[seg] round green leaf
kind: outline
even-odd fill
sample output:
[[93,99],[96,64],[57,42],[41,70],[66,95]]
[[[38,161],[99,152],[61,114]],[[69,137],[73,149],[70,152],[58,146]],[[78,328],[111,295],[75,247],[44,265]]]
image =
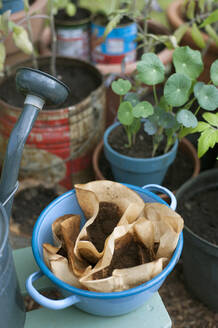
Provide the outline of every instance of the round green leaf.
[[144,125],[144,131],[149,135],[154,135],[157,131],[157,125],[156,127],[155,123],[152,122],[148,119],[146,119]]
[[132,112],[134,117],[137,118],[145,118],[153,114],[154,110],[152,105],[148,102],[147,101],[143,101],[139,103],[134,107]]
[[174,50],[173,57],[173,63],[175,67],[177,73],[181,73],[185,75],[186,75],[192,79],[197,79],[203,70],[203,64],[201,56],[201,54],[198,50],[194,50],[187,46],[183,47],[179,47]]
[[195,128],[197,126],[198,122],[195,116],[191,111],[185,109],[181,109],[177,114],[177,121],[185,127],[190,128]]
[[211,111],[217,109],[218,105],[218,90],[215,86],[211,85],[203,85],[201,88],[199,93],[197,93],[196,97],[201,108]]
[[119,95],[124,95],[130,90],[132,86],[129,80],[119,79],[117,81],[113,81],[111,87],[112,85],[112,89],[114,92],[115,93]]
[[125,101],[129,101],[132,105],[133,107],[137,105],[139,102],[140,101],[138,95],[136,93],[132,92],[128,92],[124,97],[124,98]]
[[211,79],[214,84],[214,85],[218,86],[218,58],[216,61],[215,60],[211,66],[210,71],[210,75]]
[[129,130],[132,134],[136,134],[139,130],[141,125],[141,120],[137,118],[134,118],[133,123],[130,125]]
[[201,91],[201,88],[206,84],[202,82],[197,82],[194,87],[194,94],[197,99]]
[[119,107],[118,110],[118,120],[119,120],[121,124],[129,126],[130,125],[131,125],[134,119],[132,112],[133,108],[130,102],[122,102]]
[[168,79],[165,84],[164,91],[164,96],[167,102],[171,105],[176,107],[184,105],[188,100],[189,98],[189,92],[192,84],[190,78],[185,75],[178,73],[173,73]]
[[140,80],[144,83],[148,85],[155,85],[164,81],[165,68],[158,56],[152,53],[147,53],[142,56],[142,60],[137,64],[138,76]]

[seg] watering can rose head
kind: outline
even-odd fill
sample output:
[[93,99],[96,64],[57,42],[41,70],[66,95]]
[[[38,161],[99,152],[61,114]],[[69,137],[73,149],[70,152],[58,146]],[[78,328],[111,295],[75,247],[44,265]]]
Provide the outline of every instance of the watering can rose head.
[[[211,65],[210,74],[211,81],[207,84],[197,81],[204,68],[200,52],[189,47],[185,46],[176,48],[173,54],[173,63],[175,72],[165,79],[165,68],[158,56],[153,53],[148,53],[144,54],[138,63],[135,79],[137,85],[133,86],[129,80],[119,79],[111,84],[114,92],[120,96],[120,104],[118,110],[118,119],[125,129],[128,139],[128,147],[134,147],[135,136],[143,123],[145,133],[153,137],[153,155],[154,157],[164,137],[166,138],[165,153],[171,148],[177,138],[181,138],[191,133],[200,132],[200,136],[198,140],[198,154],[200,158],[211,147],[212,149],[218,141],[218,113],[209,113],[216,110],[218,106],[218,59]],[[143,89],[145,84],[153,87],[153,104],[145,100],[141,101],[139,97],[139,90]],[[159,98],[156,91],[156,85],[163,83],[163,95]],[[200,109],[206,110],[203,115],[204,121],[198,122],[196,115]],[[191,106],[197,100],[198,106],[194,113],[191,110]]]

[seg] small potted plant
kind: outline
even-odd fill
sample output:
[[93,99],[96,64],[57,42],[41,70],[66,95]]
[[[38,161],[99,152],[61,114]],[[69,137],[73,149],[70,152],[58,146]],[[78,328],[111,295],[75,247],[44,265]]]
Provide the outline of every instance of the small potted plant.
[[[165,82],[165,67],[159,59],[154,53],[147,53],[143,55],[141,61],[137,64],[136,87],[128,80],[119,79],[113,82],[112,87],[113,91],[120,96],[120,104],[118,109],[117,116],[119,121],[110,126],[105,132],[104,137],[104,151],[106,158],[110,163],[115,180],[142,186],[149,183],[154,183],[161,184],[166,173],[168,167],[175,159],[179,140],[188,134],[198,131],[202,132],[198,142],[199,151],[199,156],[204,154],[205,143],[209,143],[209,147],[213,147],[214,143],[207,140],[208,134],[207,135],[205,124],[197,120],[196,116],[200,109],[208,111],[213,111],[218,107],[217,72],[218,61],[215,61],[211,67],[211,84],[196,81],[203,70],[203,64],[200,52],[187,46],[176,48],[173,55],[173,61],[175,73],[171,74]],[[139,99],[139,92],[142,91],[145,84],[153,87],[154,107],[149,101]],[[164,82],[162,97],[158,97],[156,87],[159,84]],[[198,109],[193,113],[190,109],[195,99],[198,103]]]
[[[28,24],[26,18],[26,9],[29,5],[28,11],[29,16],[35,15],[35,17],[30,23],[33,33],[33,40],[36,44],[42,37],[42,33],[44,26],[44,17],[46,10],[47,0],[39,0],[31,1],[30,6],[27,0],[21,0],[17,1],[11,0],[4,0],[1,7],[0,14],[2,14],[9,10],[11,11],[11,16],[10,20],[14,23],[26,28]],[[14,44],[13,39],[9,33],[5,41],[6,50],[8,57],[9,55],[10,62],[14,62],[24,54],[19,53],[17,48]]]
[[209,81],[210,73],[210,67],[213,61],[217,59],[218,47],[218,31],[217,27],[218,17],[218,5],[216,0],[203,0],[199,1],[193,0],[176,0],[171,3],[168,7],[167,11],[167,15],[170,23],[174,29],[177,29],[177,33],[181,34],[182,40],[182,45],[188,45],[192,48],[201,50],[203,55],[204,66],[205,68],[203,73],[201,74],[200,79],[204,81]]

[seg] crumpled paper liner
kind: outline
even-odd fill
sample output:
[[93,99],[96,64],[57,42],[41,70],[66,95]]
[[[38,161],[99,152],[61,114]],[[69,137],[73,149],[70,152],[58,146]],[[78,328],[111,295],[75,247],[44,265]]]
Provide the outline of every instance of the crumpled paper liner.
[[[105,251],[102,257],[94,268],[88,274],[83,276],[80,280],[81,284],[90,290],[98,292],[113,292],[128,289],[145,282],[151,279],[162,271],[164,266],[168,263],[168,258],[162,258],[156,259],[154,247],[154,224],[146,219],[147,218],[142,217],[132,224],[116,227],[106,243]],[[129,267],[128,258],[125,257],[125,251],[128,253],[131,248],[131,241],[139,244],[138,255],[137,253],[137,249],[134,249],[133,258],[138,257],[138,261],[135,266]],[[115,266],[122,268],[110,268],[113,262],[116,252],[118,252],[117,261],[115,259]],[[143,231],[147,232],[146,229],[148,229],[148,233],[143,234]]]
[[[79,184],[75,185],[76,194],[78,202],[84,214],[88,220],[82,229],[77,239],[74,251],[76,256],[81,259],[83,258],[94,264],[101,258],[104,251],[105,242],[107,238],[113,230],[107,229],[108,224],[106,223],[107,218],[104,219],[104,224],[101,229],[102,235],[106,234],[104,238],[102,237],[94,243],[90,238],[91,230],[96,231],[96,219],[98,219],[100,214],[103,212],[106,217],[108,216],[110,221],[114,218],[114,227],[118,225],[135,221],[138,216],[142,211],[144,207],[144,203],[141,197],[135,192],[121,184],[105,180],[101,181],[95,181],[84,184]],[[108,214],[106,212],[108,206]],[[113,211],[112,215],[109,211]],[[105,232],[106,228],[108,231]]]
[[[175,212],[165,205],[158,203],[143,203],[143,207],[141,207],[141,197],[137,204],[137,198],[134,193],[134,201],[131,200],[133,195],[128,194],[128,202],[121,201],[122,205],[118,208],[123,210],[122,215],[110,235],[105,239],[103,251],[99,253],[91,241],[82,239],[88,236],[87,229],[95,220],[99,212],[99,203],[103,200],[109,201],[111,196],[116,201],[117,198],[122,199],[119,188],[113,193],[112,184],[106,181],[99,181],[100,185],[103,182],[102,193],[98,184],[92,183],[77,186],[77,197],[81,207],[86,214],[88,219],[85,225],[87,230],[83,229],[79,233],[80,219],[78,215],[71,215],[59,218],[54,222],[52,228],[54,237],[57,247],[46,244],[43,245],[43,250],[45,262],[52,272],[60,279],[72,285],[77,287],[99,292],[109,292],[126,290],[141,284],[153,278],[162,271],[169,261],[178,242],[179,235],[183,228],[183,220],[180,215]],[[97,257],[95,252],[98,252]]]

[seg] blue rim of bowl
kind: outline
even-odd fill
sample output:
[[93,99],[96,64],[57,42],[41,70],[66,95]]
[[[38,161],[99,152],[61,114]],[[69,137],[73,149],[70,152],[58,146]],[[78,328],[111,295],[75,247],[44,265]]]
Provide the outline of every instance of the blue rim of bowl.
[[[183,232],[180,233],[179,239],[175,250],[172,256],[170,261],[160,274],[159,274],[152,279],[140,285],[130,289],[124,291],[118,292],[104,293],[89,291],[77,288],[66,283],[59,279],[50,271],[41,258],[37,245],[38,245],[38,240],[37,236],[44,218],[51,208],[68,196],[76,194],[74,189],[65,193],[54,200],[43,210],[36,222],[33,230],[32,239],[32,248],[33,254],[38,265],[42,272],[55,284],[60,288],[66,290],[71,293],[76,295],[90,298],[111,299],[126,297],[138,294],[147,290],[154,286],[166,278],[173,269],[181,255],[183,246]],[[159,197],[153,193],[147,190],[142,189],[142,188],[127,184],[123,184],[126,186],[132,189],[132,190],[141,192],[146,194],[158,202],[170,206]]]

